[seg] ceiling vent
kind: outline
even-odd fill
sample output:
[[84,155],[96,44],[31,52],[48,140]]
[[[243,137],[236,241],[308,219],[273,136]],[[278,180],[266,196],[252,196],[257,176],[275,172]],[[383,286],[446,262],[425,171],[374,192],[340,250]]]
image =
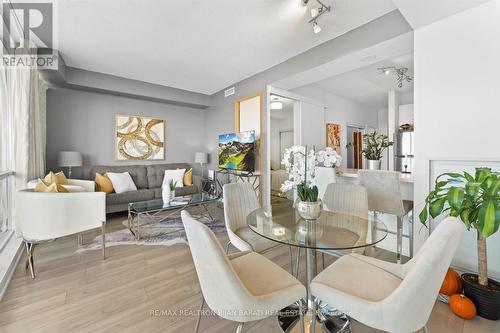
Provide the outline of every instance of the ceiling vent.
[[232,87],[224,91],[224,96],[227,97],[228,97],[235,94],[235,87]]

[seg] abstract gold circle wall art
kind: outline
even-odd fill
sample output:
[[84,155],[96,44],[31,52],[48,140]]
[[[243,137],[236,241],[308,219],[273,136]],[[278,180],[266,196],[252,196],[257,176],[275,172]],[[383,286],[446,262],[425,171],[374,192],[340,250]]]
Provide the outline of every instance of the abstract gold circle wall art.
[[162,160],[166,157],[164,151],[165,145],[164,120],[144,117],[140,116],[116,115],[115,120],[116,160]]

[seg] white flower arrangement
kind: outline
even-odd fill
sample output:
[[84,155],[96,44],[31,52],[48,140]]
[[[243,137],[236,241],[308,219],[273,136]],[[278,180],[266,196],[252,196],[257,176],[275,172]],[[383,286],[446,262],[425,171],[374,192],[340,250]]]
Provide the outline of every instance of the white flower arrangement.
[[281,185],[281,192],[287,192],[297,187],[299,197],[304,201],[317,201],[317,190],[315,176],[316,166],[321,165],[328,167],[335,167],[340,166],[341,158],[333,148],[326,148],[326,150],[316,153],[314,149],[307,150],[307,147],[296,145],[285,150],[282,162],[288,174],[288,179]]
[[342,158],[333,148],[329,147],[328,147],[323,151],[318,152],[317,156],[317,160],[319,164],[323,164],[324,167],[339,167],[341,164]]

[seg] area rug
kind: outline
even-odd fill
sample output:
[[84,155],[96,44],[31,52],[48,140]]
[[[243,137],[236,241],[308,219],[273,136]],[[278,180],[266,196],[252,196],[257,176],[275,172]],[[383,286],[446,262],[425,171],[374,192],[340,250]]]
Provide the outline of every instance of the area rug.
[[[141,220],[140,235],[141,239],[138,241],[129,229],[127,219],[121,223],[127,228],[116,231],[106,233],[106,247],[121,245],[163,245],[168,246],[179,243],[187,243],[186,237],[182,221],[180,217],[170,217],[161,222],[151,220],[147,221]],[[217,219],[213,221],[208,217],[200,215],[194,215],[193,217],[210,228],[215,233],[222,233],[226,231],[225,225],[223,221]],[[89,250],[101,249],[101,234],[93,239],[93,241],[86,243],[76,251],[79,252]]]

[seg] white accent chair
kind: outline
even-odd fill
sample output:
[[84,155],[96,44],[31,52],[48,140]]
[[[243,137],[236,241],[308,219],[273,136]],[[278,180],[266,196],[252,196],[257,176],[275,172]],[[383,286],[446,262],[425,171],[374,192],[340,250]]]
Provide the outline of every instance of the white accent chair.
[[[396,252],[396,259],[397,263],[401,263],[402,247],[402,238],[406,236],[409,240],[409,256],[413,257],[413,223],[410,224],[408,235],[403,235],[403,219],[413,208],[413,201],[403,200],[400,185],[400,172],[380,170],[359,170],[359,183],[367,188],[368,194],[368,206],[371,211],[394,215],[397,217],[397,226],[395,234],[397,239]],[[394,232],[388,231],[390,233],[394,234]],[[376,233],[376,230],[371,231]]]
[[334,183],[336,183],[336,169],[331,167],[316,167],[315,172],[315,178],[316,184],[318,188],[318,198],[323,200],[326,191],[329,184]]
[[426,325],[437,297],[442,282],[454,255],[464,229],[463,223],[456,218],[449,217],[440,223],[413,259],[402,265],[388,262],[357,254],[345,255],[336,261],[313,279],[311,289],[313,295],[358,321],[375,329],[391,332],[415,332],[423,328],[427,332]]
[[302,300],[306,295],[306,289],[299,281],[283,269],[263,256],[254,252],[246,251],[227,256],[214,234],[208,227],[192,218],[190,214],[184,210],[181,215],[202,292],[202,301],[194,332],[198,332],[203,307],[205,302],[218,316],[231,321],[238,322],[237,332],[241,332],[243,324],[247,322],[260,320],[270,316],[289,305],[298,302],[302,314]]
[[262,253],[279,245],[274,242],[258,235],[249,228],[246,221],[248,215],[253,211],[260,207],[255,191],[250,183],[245,183],[241,182],[226,184],[223,187],[223,195],[225,223],[229,240],[226,246],[226,253],[228,253],[231,244],[241,251],[252,251]]
[[[18,230],[22,235],[26,248],[27,256],[26,268],[29,267],[32,278],[35,278],[34,263],[34,250],[35,244],[65,236],[81,233],[96,228],[101,228],[102,238],[102,248],[103,260],[105,257],[105,231],[106,217],[105,208],[106,198],[104,192],[47,193],[43,192],[36,192],[32,189],[27,189],[16,192],[16,215]],[[78,238],[81,242],[80,234]]]

